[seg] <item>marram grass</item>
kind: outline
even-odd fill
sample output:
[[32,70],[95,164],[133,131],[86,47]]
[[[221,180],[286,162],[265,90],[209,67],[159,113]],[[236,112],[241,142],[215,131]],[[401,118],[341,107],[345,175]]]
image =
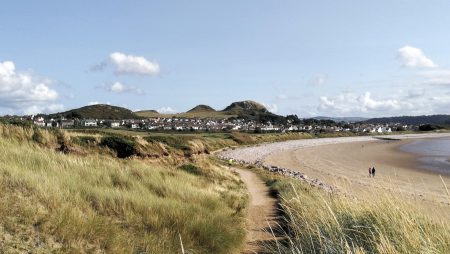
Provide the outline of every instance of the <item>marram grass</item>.
[[[238,251],[244,239],[244,215],[246,199],[245,189],[238,177],[203,161],[201,174],[191,174],[175,167],[164,166],[155,166],[143,160],[133,159],[121,160],[105,155],[92,154],[87,156],[66,155],[38,145],[29,139],[33,136],[32,131],[13,127],[1,127],[0,139],[0,253],[106,253],[181,253],[180,236],[187,253],[233,253]],[[51,133],[44,131],[45,139],[52,139]]]
[[284,245],[279,242],[278,246],[267,246],[273,253],[290,253],[294,254],[307,253],[384,253],[388,254],[395,253],[450,253],[450,224],[446,221],[436,221],[419,212],[414,206],[395,196],[390,193],[379,193],[369,200],[359,200],[349,197],[326,194],[316,188],[309,187],[297,181],[282,179],[284,180],[276,180],[272,187],[279,193],[286,227],[283,228]]

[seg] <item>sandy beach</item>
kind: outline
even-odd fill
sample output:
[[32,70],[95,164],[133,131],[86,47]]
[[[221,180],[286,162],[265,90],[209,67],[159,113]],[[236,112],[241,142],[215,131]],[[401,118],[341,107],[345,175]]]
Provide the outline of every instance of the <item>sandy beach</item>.
[[[439,218],[443,218],[450,221],[450,201],[443,183],[450,187],[450,176],[437,174],[420,168],[417,162],[417,155],[400,151],[400,146],[417,139],[428,138],[448,137],[448,134],[430,136],[424,135],[395,136],[389,137],[402,139],[393,141],[375,139],[371,137],[362,137],[304,140],[300,140],[268,144],[230,151],[226,155],[233,158],[253,163],[260,160],[263,164],[287,168],[301,172],[312,178],[316,178],[326,183],[337,187],[340,191],[358,198],[369,198],[383,190],[387,190],[396,195],[417,205],[424,212]],[[368,167],[376,167],[376,177],[369,177]]]

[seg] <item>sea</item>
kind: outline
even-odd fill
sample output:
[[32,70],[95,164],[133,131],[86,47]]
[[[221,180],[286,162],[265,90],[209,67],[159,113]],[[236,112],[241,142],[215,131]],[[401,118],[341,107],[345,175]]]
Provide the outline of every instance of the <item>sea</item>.
[[435,138],[433,139],[415,140],[404,145],[400,147],[401,150],[407,152],[416,154],[419,165],[420,168],[442,174],[450,175],[450,138]]

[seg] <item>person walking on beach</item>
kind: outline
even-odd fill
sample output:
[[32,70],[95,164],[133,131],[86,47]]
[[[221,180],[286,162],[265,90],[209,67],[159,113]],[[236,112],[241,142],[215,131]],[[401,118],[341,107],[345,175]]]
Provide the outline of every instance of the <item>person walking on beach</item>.
[[375,170],[376,172],[375,167],[374,168],[373,166],[372,170],[371,174],[372,172],[372,177],[375,177]]
[[369,174],[369,177],[371,177],[372,173],[372,169],[370,166],[368,170]]

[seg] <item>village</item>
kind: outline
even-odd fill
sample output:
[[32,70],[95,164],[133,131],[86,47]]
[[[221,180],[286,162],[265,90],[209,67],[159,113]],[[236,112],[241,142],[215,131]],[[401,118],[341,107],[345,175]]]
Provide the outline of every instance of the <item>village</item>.
[[152,131],[170,131],[189,132],[194,131],[217,132],[230,131],[253,132],[261,133],[268,132],[300,132],[323,133],[343,132],[364,133],[390,133],[396,131],[417,130],[419,126],[407,125],[402,125],[398,123],[382,124],[370,124],[362,122],[358,123],[338,122],[326,121],[326,125],[319,120],[307,121],[310,124],[300,123],[294,123],[293,121],[287,120],[285,124],[274,124],[270,122],[260,122],[249,120],[236,118],[228,119],[210,119],[188,118],[178,118],[174,117],[168,118],[159,117],[155,118],[137,119],[108,120],[104,119],[46,119],[41,116],[32,116],[33,124],[40,127],[55,128],[102,128],[125,129]]

